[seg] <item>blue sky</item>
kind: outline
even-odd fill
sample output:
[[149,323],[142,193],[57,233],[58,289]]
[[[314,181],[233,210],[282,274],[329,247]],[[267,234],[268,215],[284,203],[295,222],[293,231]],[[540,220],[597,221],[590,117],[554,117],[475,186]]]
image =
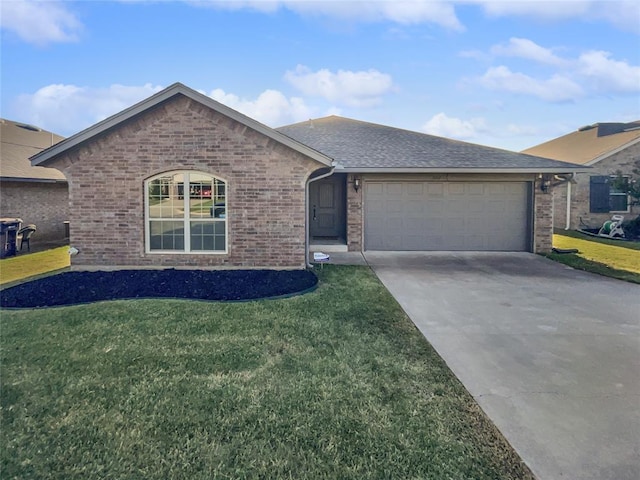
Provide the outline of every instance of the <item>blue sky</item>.
[[172,1],[69,1],[1,0],[1,117],[33,124],[67,137],[179,81],[272,127],[333,114],[517,151],[570,132],[587,123],[640,120],[640,1],[559,0],[555,1],[432,0],[218,1],[206,0]]

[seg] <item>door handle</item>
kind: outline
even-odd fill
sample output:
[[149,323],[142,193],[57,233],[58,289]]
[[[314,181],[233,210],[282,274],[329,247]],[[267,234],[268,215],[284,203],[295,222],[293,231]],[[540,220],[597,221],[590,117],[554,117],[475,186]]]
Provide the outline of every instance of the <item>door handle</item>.
[[316,205],[314,205],[313,208],[313,220],[316,221]]

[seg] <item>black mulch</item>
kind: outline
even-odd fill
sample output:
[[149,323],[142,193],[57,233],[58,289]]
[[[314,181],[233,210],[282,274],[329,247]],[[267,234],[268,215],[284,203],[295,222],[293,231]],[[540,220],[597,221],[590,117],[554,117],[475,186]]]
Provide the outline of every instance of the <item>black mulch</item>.
[[305,292],[316,287],[318,279],[313,272],[305,270],[186,270],[165,269],[167,270],[132,270],[81,272],[68,272],[36,280],[5,289],[0,292],[0,306],[6,308],[32,308],[80,304],[107,300],[145,298],[173,298],[215,301],[239,301],[288,296]]

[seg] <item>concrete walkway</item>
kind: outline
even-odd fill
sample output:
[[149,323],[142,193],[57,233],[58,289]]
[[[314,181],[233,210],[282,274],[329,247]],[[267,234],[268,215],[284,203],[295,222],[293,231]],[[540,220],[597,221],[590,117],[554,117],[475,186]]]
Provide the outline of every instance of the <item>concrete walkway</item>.
[[638,480],[640,476],[640,286],[574,270],[533,254],[369,252],[364,255],[380,279],[540,480],[576,479],[585,480]]

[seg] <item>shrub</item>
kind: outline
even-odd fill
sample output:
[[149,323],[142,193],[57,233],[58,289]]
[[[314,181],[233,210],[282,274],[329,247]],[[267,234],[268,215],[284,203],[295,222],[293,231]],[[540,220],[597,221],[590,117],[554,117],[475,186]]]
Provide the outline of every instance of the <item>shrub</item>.
[[625,232],[625,237],[633,239],[640,239],[640,214],[634,219],[629,221],[623,222],[622,226]]

